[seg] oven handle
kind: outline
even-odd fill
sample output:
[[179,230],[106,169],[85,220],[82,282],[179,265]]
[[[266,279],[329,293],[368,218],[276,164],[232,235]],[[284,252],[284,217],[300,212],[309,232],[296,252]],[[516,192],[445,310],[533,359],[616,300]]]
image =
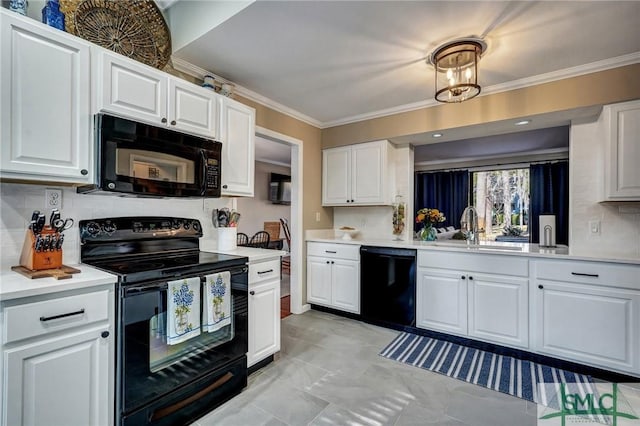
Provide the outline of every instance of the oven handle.
[[156,410],[150,415],[149,422],[154,422],[163,418],[188,405],[204,396],[227,382],[235,376],[230,372],[228,372],[205,388],[190,396],[174,404]]
[[[151,291],[166,290],[168,287],[168,282],[178,277],[168,277],[167,280],[157,281],[140,285],[124,286],[124,293],[125,297],[133,293],[138,294],[147,292]],[[244,266],[243,267],[230,269],[229,271],[232,276],[235,275],[246,273],[248,272],[248,267]],[[192,275],[186,274],[185,277],[197,276],[204,277],[204,275],[208,275],[216,272],[204,272],[197,275]]]

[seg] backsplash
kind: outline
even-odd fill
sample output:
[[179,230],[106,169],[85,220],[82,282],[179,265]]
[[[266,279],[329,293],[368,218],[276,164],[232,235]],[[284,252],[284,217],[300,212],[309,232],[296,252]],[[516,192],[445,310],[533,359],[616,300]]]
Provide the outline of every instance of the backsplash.
[[[63,187],[61,214],[63,218],[73,218],[75,222],[72,228],[65,232],[65,242],[63,248],[63,263],[70,265],[80,262],[80,249],[78,223],[81,220],[97,218],[132,216],[172,216],[198,219],[202,223],[204,236],[200,240],[201,250],[215,251],[217,247],[217,233],[211,222],[211,211],[216,208],[228,207],[232,208],[233,200],[229,198],[207,199],[161,199],[121,197],[109,195],[97,195],[77,194],[75,188]],[[53,188],[60,189],[60,187],[6,183],[0,183],[0,267],[4,270],[19,263],[19,258],[32,210],[40,210],[49,216],[50,211],[44,210],[45,188]]]
[[364,207],[334,207],[334,228],[338,229],[343,226],[353,227],[361,231],[356,235],[355,239],[365,238],[372,239],[393,239],[392,228],[392,220],[393,212],[391,206],[368,206]]

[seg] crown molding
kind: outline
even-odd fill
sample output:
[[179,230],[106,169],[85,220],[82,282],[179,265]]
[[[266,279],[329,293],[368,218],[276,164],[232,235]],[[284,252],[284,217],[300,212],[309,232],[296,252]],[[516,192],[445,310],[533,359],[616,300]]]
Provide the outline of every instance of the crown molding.
[[[640,51],[630,54],[556,71],[525,78],[482,88],[482,92],[478,97],[517,89],[583,75],[629,65],[640,63]],[[384,117],[395,114],[413,111],[442,104],[433,99],[402,105],[395,107],[349,117],[328,122],[323,122],[321,128],[326,128],[355,123],[361,121]]]
[[283,167],[287,168],[291,168],[291,163],[283,162],[269,159],[265,158],[260,158],[256,157],[254,161],[259,162],[274,165]]
[[258,103],[276,111],[284,114],[317,128],[322,128],[323,123],[284,105],[270,99],[235,83],[216,74],[199,67],[179,58],[172,56],[171,61],[176,70],[187,74],[202,80],[206,74],[214,77],[216,81],[226,83],[234,84],[235,88],[235,93],[243,97]]
[[[218,81],[231,83],[235,85],[237,94],[265,106],[315,127],[322,129],[354,123],[417,110],[442,104],[434,99],[426,100],[348,117],[342,119],[322,122],[250,90],[231,81],[176,57],[172,57],[173,66],[177,70],[201,79],[206,75],[212,75]],[[543,74],[483,88],[480,97],[560,80],[633,64],[640,63],[640,51],[630,54]]]

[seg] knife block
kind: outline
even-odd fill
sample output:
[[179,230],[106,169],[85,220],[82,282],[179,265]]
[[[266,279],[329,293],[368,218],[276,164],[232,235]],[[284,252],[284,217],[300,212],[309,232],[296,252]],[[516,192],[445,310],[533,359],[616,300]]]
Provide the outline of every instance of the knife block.
[[[24,241],[20,259],[20,265],[32,271],[51,269],[56,269],[62,267],[62,249],[58,250],[37,252],[35,251],[36,238],[31,230],[27,230]],[[40,233],[41,236],[54,235],[59,238],[58,232],[46,225]]]

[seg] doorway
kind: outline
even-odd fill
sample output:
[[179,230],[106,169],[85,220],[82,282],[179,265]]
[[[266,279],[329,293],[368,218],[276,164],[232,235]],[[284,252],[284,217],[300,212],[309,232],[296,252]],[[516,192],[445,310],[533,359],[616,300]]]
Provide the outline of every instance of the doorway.
[[301,140],[258,126],[256,126],[256,136],[271,142],[290,147],[291,159],[290,165],[291,187],[290,212],[289,228],[290,232],[290,247],[284,247],[290,252],[289,296],[288,300],[290,307],[290,312],[294,314],[300,314],[309,309],[309,304],[303,304],[302,296],[303,292],[302,283],[302,276],[303,270],[302,255],[303,241],[302,216],[303,160],[303,148]]

